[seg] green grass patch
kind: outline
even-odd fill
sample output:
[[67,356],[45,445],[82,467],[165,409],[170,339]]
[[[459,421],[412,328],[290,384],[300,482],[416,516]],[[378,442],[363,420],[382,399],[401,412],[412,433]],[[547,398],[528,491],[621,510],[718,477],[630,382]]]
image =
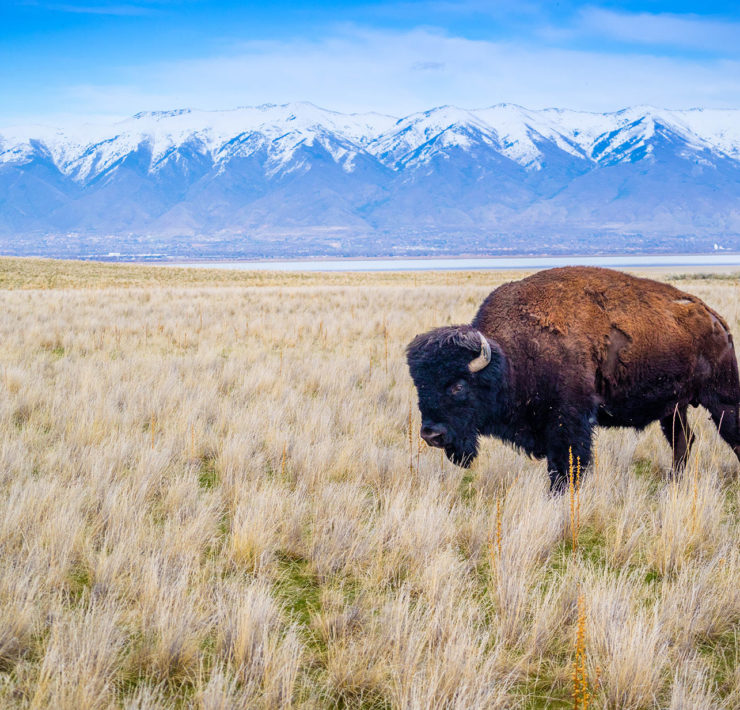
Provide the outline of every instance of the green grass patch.
[[85,596],[92,586],[92,574],[88,566],[81,562],[73,564],[67,576],[68,580],[66,590],[70,600],[73,604],[77,604]]
[[278,556],[279,575],[273,586],[277,597],[283,604],[291,620],[298,624],[305,641],[308,645],[315,648],[322,645],[316,635],[311,632],[311,616],[321,610],[321,585],[315,573],[311,570],[309,561],[299,557],[282,554]]
[[203,489],[209,490],[214,488],[218,484],[219,480],[216,464],[216,460],[213,455],[205,454],[200,459],[198,479],[199,486]]
[[475,494],[475,486],[474,488],[475,474],[469,469],[465,469],[458,486],[458,494],[461,500],[466,503],[470,502],[473,498]]
[[[309,560],[281,553],[278,557],[279,574],[273,585],[274,594],[282,603],[291,621],[297,624],[303,641],[311,657],[310,661],[304,664],[303,677],[299,681],[299,697],[306,699],[311,696],[317,687],[321,687],[325,702],[325,706],[342,710],[351,708],[359,710],[390,710],[392,705],[377,688],[334,689],[328,681],[326,673],[328,647],[326,642],[313,629],[313,617],[322,610],[321,595],[323,587],[317,576],[311,569]],[[347,601],[355,599],[361,586],[354,580],[342,580],[341,591]]]
[[573,708],[573,702],[570,689],[554,685],[545,677],[537,677],[530,683],[525,683],[515,686],[512,693],[515,696],[519,696],[524,698],[522,707],[526,710],[561,710]]
[[740,272],[722,273],[723,272],[695,273],[687,272],[689,273],[667,275],[666,280],[669,281],[713,281],[740,281]]
[[651,460],[646,458],[637,458],[633,464],[633,469],[636,476],[642,478],[648,478],[652,477],[653,468],[653,464]]
[[618,571],[611,566],[605,555],[606,546],[603,537],[594,530],[588,526],[583,526],[579,532],[577,540],[577,548],[574,554],[572,537],[569,530],[566,530],[566,536],[554,549],[546,566],[546,582],[553,575],[561,575],[566,573],[569,561],[575,557],[585,561],[596,568],[604,570]]
[[[576,553],[593,566],[602,569],[606,569],[611,567],[606,556],[606,546],[604,538],[589,526],[585,526],[580,529],[577,540],[577,548]],[[572,541],[568,539],[568,545],[571,549],[567,551],[572,551]]]
[[663,482],[663,471],[659,465],[652,460],[647,458],[637,458],[632,464],[632,470],[635,476],[647,482],[649,490],[652,494],[656,494]]
[[740,631],[736,628],[719,635],[710,641],[706,641],[698,644],[696,649],[709,666],[712,680],[715,685],[714,693],[723,698],[733,691],[735,668],[740,659]]

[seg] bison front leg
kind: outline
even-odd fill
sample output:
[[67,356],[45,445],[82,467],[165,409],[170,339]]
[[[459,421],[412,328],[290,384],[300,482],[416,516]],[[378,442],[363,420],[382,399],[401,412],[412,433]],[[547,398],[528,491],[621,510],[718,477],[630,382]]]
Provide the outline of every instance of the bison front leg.
[[562,494],[568,486],[568,480],[572,459],[573,473],[575,477],[579,464],[582,477],[590,462],[592,441],[592,417],[567,418],[560,415],[549,433],[547,449],[548,472],[550,479],[550,491],[554,494]]

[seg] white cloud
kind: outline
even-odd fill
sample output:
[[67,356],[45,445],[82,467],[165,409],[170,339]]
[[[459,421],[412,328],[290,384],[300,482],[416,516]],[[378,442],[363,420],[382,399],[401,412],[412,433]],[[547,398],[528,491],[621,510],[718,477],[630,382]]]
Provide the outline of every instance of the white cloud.
[[722,21],[690,14],[685,15],[617,12],[600,8],[591,7],[584,10],[580,15],[580,21],[576,23],[579,34],[593,33],[623,41],[662,47],[670,46],[682,49],[704,50],[719,53],[740,54],[740,22]]
[[402,33],[346,27],[329,37],[318,41],[246,42],[227,55],[128,68],[119,82],[108,85],[80,85],[66,88],[52,100],[60,106],[74,105],[80,113],[131,114],[141,110],[184,107],[217,108],[305,100],[340,111],[378,111],[399,115],[443,104],[474,108],[507,101],[534,108],[553,106],[599,111],[614,110],[630,105],[651,104],[669,108],[702,107],[740,107],[740,62],[733,60],[703,60],[635,54],[623,55],[528,46],[522,44],[465,39],[422,28]]

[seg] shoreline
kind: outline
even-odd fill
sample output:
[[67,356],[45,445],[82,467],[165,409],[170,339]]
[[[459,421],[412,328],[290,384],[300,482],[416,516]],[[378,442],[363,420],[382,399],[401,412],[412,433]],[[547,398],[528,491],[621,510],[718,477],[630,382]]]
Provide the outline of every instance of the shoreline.
[[252,271],[340,272],[427,271],[530,270],[575,265],[584,265],[618,268],[740,270],[740,253],[705,254],[637,255],[584,255],[550,256],[484,257],[399,257],[349,258],[331,259],[327,258],[258,260],[218,260],[210,261],[188,260],[165,262],[128,262],[124,263],[172,268],[220,269],[227,270]]

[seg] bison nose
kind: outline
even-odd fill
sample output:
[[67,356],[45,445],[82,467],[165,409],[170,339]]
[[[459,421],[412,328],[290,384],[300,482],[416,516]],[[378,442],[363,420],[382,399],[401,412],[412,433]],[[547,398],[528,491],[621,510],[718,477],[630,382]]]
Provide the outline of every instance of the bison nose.
[[447,427],[441,424],[425,424],[421,427],[420,434],[428,445],[436,447],[443,447],[446,443]]

